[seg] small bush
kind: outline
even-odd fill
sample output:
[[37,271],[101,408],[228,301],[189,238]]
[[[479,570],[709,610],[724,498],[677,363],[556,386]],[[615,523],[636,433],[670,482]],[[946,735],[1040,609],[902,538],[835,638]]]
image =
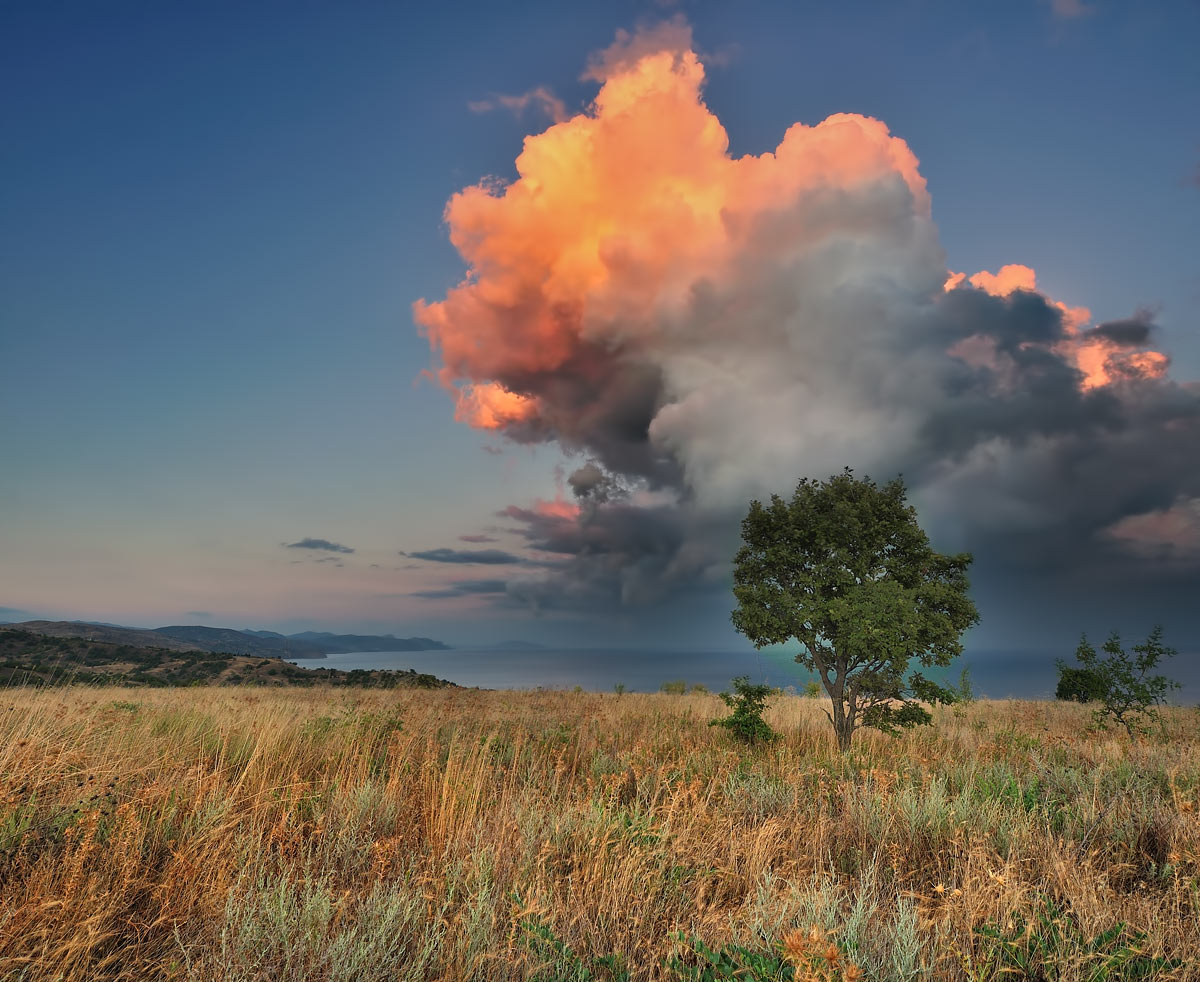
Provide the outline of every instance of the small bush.
[[741,676],[732,680],[736,694],[721,692],[720,697],[733,711],[730,716],[710,721],[710,725],[724,727],[735,738],[745,743],[754,744],[773,741],[778,735],[762,717],[762,713],[766,707],[766,698],[775,692],[769,685],[750,685],[749,676]]

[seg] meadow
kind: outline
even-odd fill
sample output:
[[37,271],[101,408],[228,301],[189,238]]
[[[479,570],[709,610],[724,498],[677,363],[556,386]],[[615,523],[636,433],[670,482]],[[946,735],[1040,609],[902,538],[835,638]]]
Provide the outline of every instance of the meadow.
[[1089,732],[1090,711],[1075,705],[988,700],[936,711],[936,724],[895,738],[863,730],[849,756],[838,755],[819,700],[780,694],[765,714],[780,740],[745,748],[708,722],[726,711],[715,695],[231,687],[119,689],[80,686],[0,690],[0,979],[444,980],[732,979],[739,965],[760,965],[748,978],[905,979],[1200,979],[1200,712],[1168,709],[1162,732],[1134,743],[1119,732]]

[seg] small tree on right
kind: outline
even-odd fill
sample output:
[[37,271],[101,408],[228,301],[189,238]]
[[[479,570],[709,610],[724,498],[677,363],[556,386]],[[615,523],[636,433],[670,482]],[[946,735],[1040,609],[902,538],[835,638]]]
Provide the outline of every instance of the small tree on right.
[[1059,680],[1055,696],[1085,703],[1098,702],[1102,705],[1093,711],[1093,719],[1099,728],[1106,729],[1111,721],[1123,727],[1132,741],[1137,733],[1144,733],[1161,718],[1155,707],[1164,702],[1167,692],[1179,688],[1179,683],[1165,676],[1150,674],[1162,659],[1176,655],[1177,651],[1162,642],[1162,626],[1156,626],[1144,643],[1132,646],[1132,657],[1125,651],[1118,633],[1114,631],[1102,647],[1107,657],[1101,658],[1083,634],[1076,652],[1077,668],[1058,660]]

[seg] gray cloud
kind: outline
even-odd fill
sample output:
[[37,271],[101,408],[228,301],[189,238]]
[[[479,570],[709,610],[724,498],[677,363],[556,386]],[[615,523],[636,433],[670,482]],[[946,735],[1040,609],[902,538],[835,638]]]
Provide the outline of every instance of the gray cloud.
[[458,550],[447,548],[438,548],[430,550],[406,552],[400,554],[410,558],[440,563],[461,564],[480,564],[491,565],[518,564],[524,561],[522,557],[499,549],[472,550]]
[[305,538],[296,542],[283,544],[286,548],[315,550],[332,552],[344,554],[353,554],[356,550],[339,543],[319,538]]
[[1149,342],[1151,333],[1155,327],[1154,322],[1155,311],[1142,307],[1132,317],[1103,323],[1084,333],[1086,336],[1101,337],[1115,344],[1128,347],[1142,347]]
[[477,579],[457,581],[443,588],[417,591],[408,595],[425,599],[449,599],[472,595],[505,594],[507,589],[507,582],[499,579]]
[[483,534],[467,534],[458,536],[460,541],[476,544],[481,544],[494,543],[500,540],[489,535]]

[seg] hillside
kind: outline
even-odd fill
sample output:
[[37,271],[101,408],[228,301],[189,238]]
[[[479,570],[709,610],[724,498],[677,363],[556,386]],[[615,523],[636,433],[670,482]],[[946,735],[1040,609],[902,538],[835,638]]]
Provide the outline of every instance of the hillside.
[[11,628],[53,637],[70,637],[116,644],[180,651],[203,651],[271,657],[318,659],[332,652],[449,650],[449,646],[430,638],[397,638],[391,635],[343,635],[309,632],[287,636],[272,632],[243,630],[195,625],[173,625],[151,629],[144,629],[76,621],[55,621],[37,620],[4,625]]
[[431,675],[413,672],[316,669],[302,668],[278,659],[199,650],[181,650],[48,635],[0,626],[0,687],[73,682],[127,686],[237,685],[246,683],[273,686],[345,685],[378,688],[409,686],[433,688],[453,685]]

